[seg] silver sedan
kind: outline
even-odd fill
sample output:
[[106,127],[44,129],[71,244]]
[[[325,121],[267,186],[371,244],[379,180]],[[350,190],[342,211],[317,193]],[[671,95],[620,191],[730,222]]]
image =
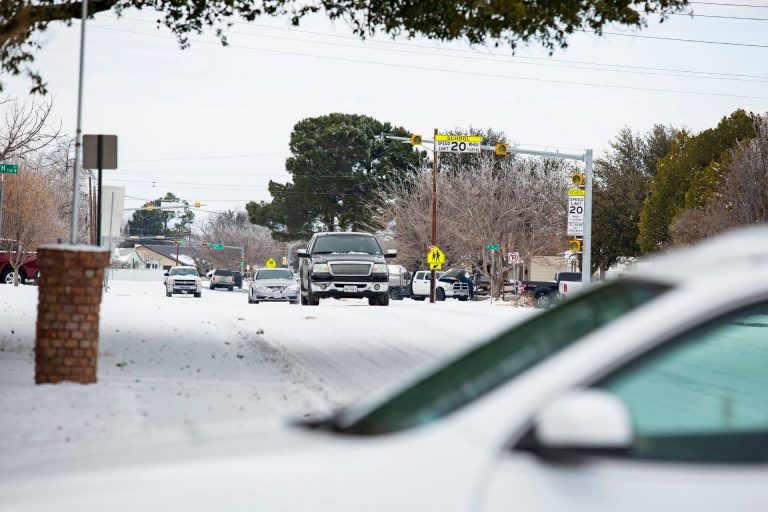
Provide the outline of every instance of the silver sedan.
[[252,304],[257,304],[260,302],[289,302],[292,304],[297,304],[299,300],[299,295],[298,286],[293,274],[289,269],[279,268],[274,269],[264,268],[258,270],[255,274],[248,293],[248,302]]

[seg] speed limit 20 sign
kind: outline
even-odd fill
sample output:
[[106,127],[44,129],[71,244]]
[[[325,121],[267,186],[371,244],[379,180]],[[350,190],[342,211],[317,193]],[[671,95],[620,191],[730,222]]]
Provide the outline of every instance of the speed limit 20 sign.
[[480,153],[481,149],[480,146],[482,142],[482,136],[464,135],[451,135],[439,134],[435,136],[436,148],[438,152]]
[[568,213],[567,236],[583,236],[584,228],[584,217],[585,195],[585,190],[581,189],[568,189]]

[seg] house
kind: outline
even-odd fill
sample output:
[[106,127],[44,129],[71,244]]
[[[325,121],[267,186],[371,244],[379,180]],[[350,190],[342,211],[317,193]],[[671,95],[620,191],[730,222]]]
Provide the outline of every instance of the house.
[[112,254],[111,263],[111,268],[134,269],[145,268],[145,264],[137,252],[135,247],[133,248],[116,248]]
[[[144,263],[144,268],[160,268],[167,270],[174,266],[184,265],[195,266],[195,260],[191,257],[189,248],[181,247],[177,248],[177,245],[143,245],[139,244],[134,247],[136,252]],[[177,250],[179,255],[177,260]]]

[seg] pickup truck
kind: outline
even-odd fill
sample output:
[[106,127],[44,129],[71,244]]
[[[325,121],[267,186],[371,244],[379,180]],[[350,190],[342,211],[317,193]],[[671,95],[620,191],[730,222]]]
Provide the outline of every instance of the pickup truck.
[[[459,275],[464,269],[452,269],[445,272],[437,272],[436,276],[435,301],[443,301],[447,298],[456,298],[460,301],[465,301],[469,299],[469,289],[467,284],[459,281]],[[411,283],[411,298],[415,300],[424,300],[430,296],[430,288],[431,272],[422,270],[415,273]]]
[[401,300],[406,297],[409,297],[411,292],[410,281],[411,275],[403,265],[388,265],[389,281],[389,296],[391,300]]
[[[11,266],[9,256],[7,252],[0,252],[0,284],[13,284],[14,273],[13,272],[13,267]],[[38,274],[38,263],[36,257],[34,257],[19,267],[20,284],[24,284],[27,279],[35,279]]]
[[367,233],[343,232],[320,232],[313,235],[306,247],[298,250],[300,278],[300,300],[302,305],[317,306],[322,298],[367,298],[370,306],[388,306],[390,298],[388,291],[389,283],[389,274],[386,260],[397,256],[397,250],[389,249],[385,254],[374,235]]
[[566,273],[570,275],[562,277],[558,282],[558,297],[559,301],[563,301],[572,298],[580,293],[582,289],[581,273]]
[[166,296],[170,297],[174,294],[193,294],[195,297],[200,298],[202,288],[201,279],[195,267],[191,266],[178,266],[170,268],[164,275],[164,282],[166,290]]
[[535,307],[545,309],[554,305],[561,299],[559,295],[560,293],[561,283],[566,283],[569,288],[576,282],[581,282],[581,272],[559,272],[555,274],[553,281],[522,281],[520,284],[520,295],[532,298]]
[[211,290],[218,288],[226,288],[230,291],[232,291],[235,285],[234,281],[234,277],[231,271],[226,269],[217,269],[211,274],[209,286]]

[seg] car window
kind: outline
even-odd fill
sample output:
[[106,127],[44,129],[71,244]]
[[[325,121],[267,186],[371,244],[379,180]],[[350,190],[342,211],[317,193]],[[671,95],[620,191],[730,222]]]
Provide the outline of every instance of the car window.
[[374,237],[361,235],[342,235],[338,236],[319,236],[316,240],[312,250],[312,254],[337,253],[351,253],[381,255],[382,253],[380,246]]
[[192,268],[172,268],[170,271],[169,275],[192,275],[196,276],[198,275],[196,269]]
[[232,272],[228,270],[220,269],[219,269],[214,272],[214,275],[219,276],[232,276]]
[[334,430],[353,434],[370,435],[394,432],[434,421],[481,397],[540,362],[572,344],[577,340],[663,293],[668,288],[661,285],[635,281],[622,281],[596,288],[558,307],[540,314],[500,334],[488,342],[473,349],[392,396],[370,407],[343,411],[332,420]]
[[279,279],[293,279],[294,277],[291,271],[286,269],[263,269],[258,272],[255,277],[256,280]]
[[688,462],[735,463],[768,463],[768,302],[720,318],[679,337],[601,382],[599,387],[616,395],[629,409],[635,431],[635,441],[628,456],[633,458]]

